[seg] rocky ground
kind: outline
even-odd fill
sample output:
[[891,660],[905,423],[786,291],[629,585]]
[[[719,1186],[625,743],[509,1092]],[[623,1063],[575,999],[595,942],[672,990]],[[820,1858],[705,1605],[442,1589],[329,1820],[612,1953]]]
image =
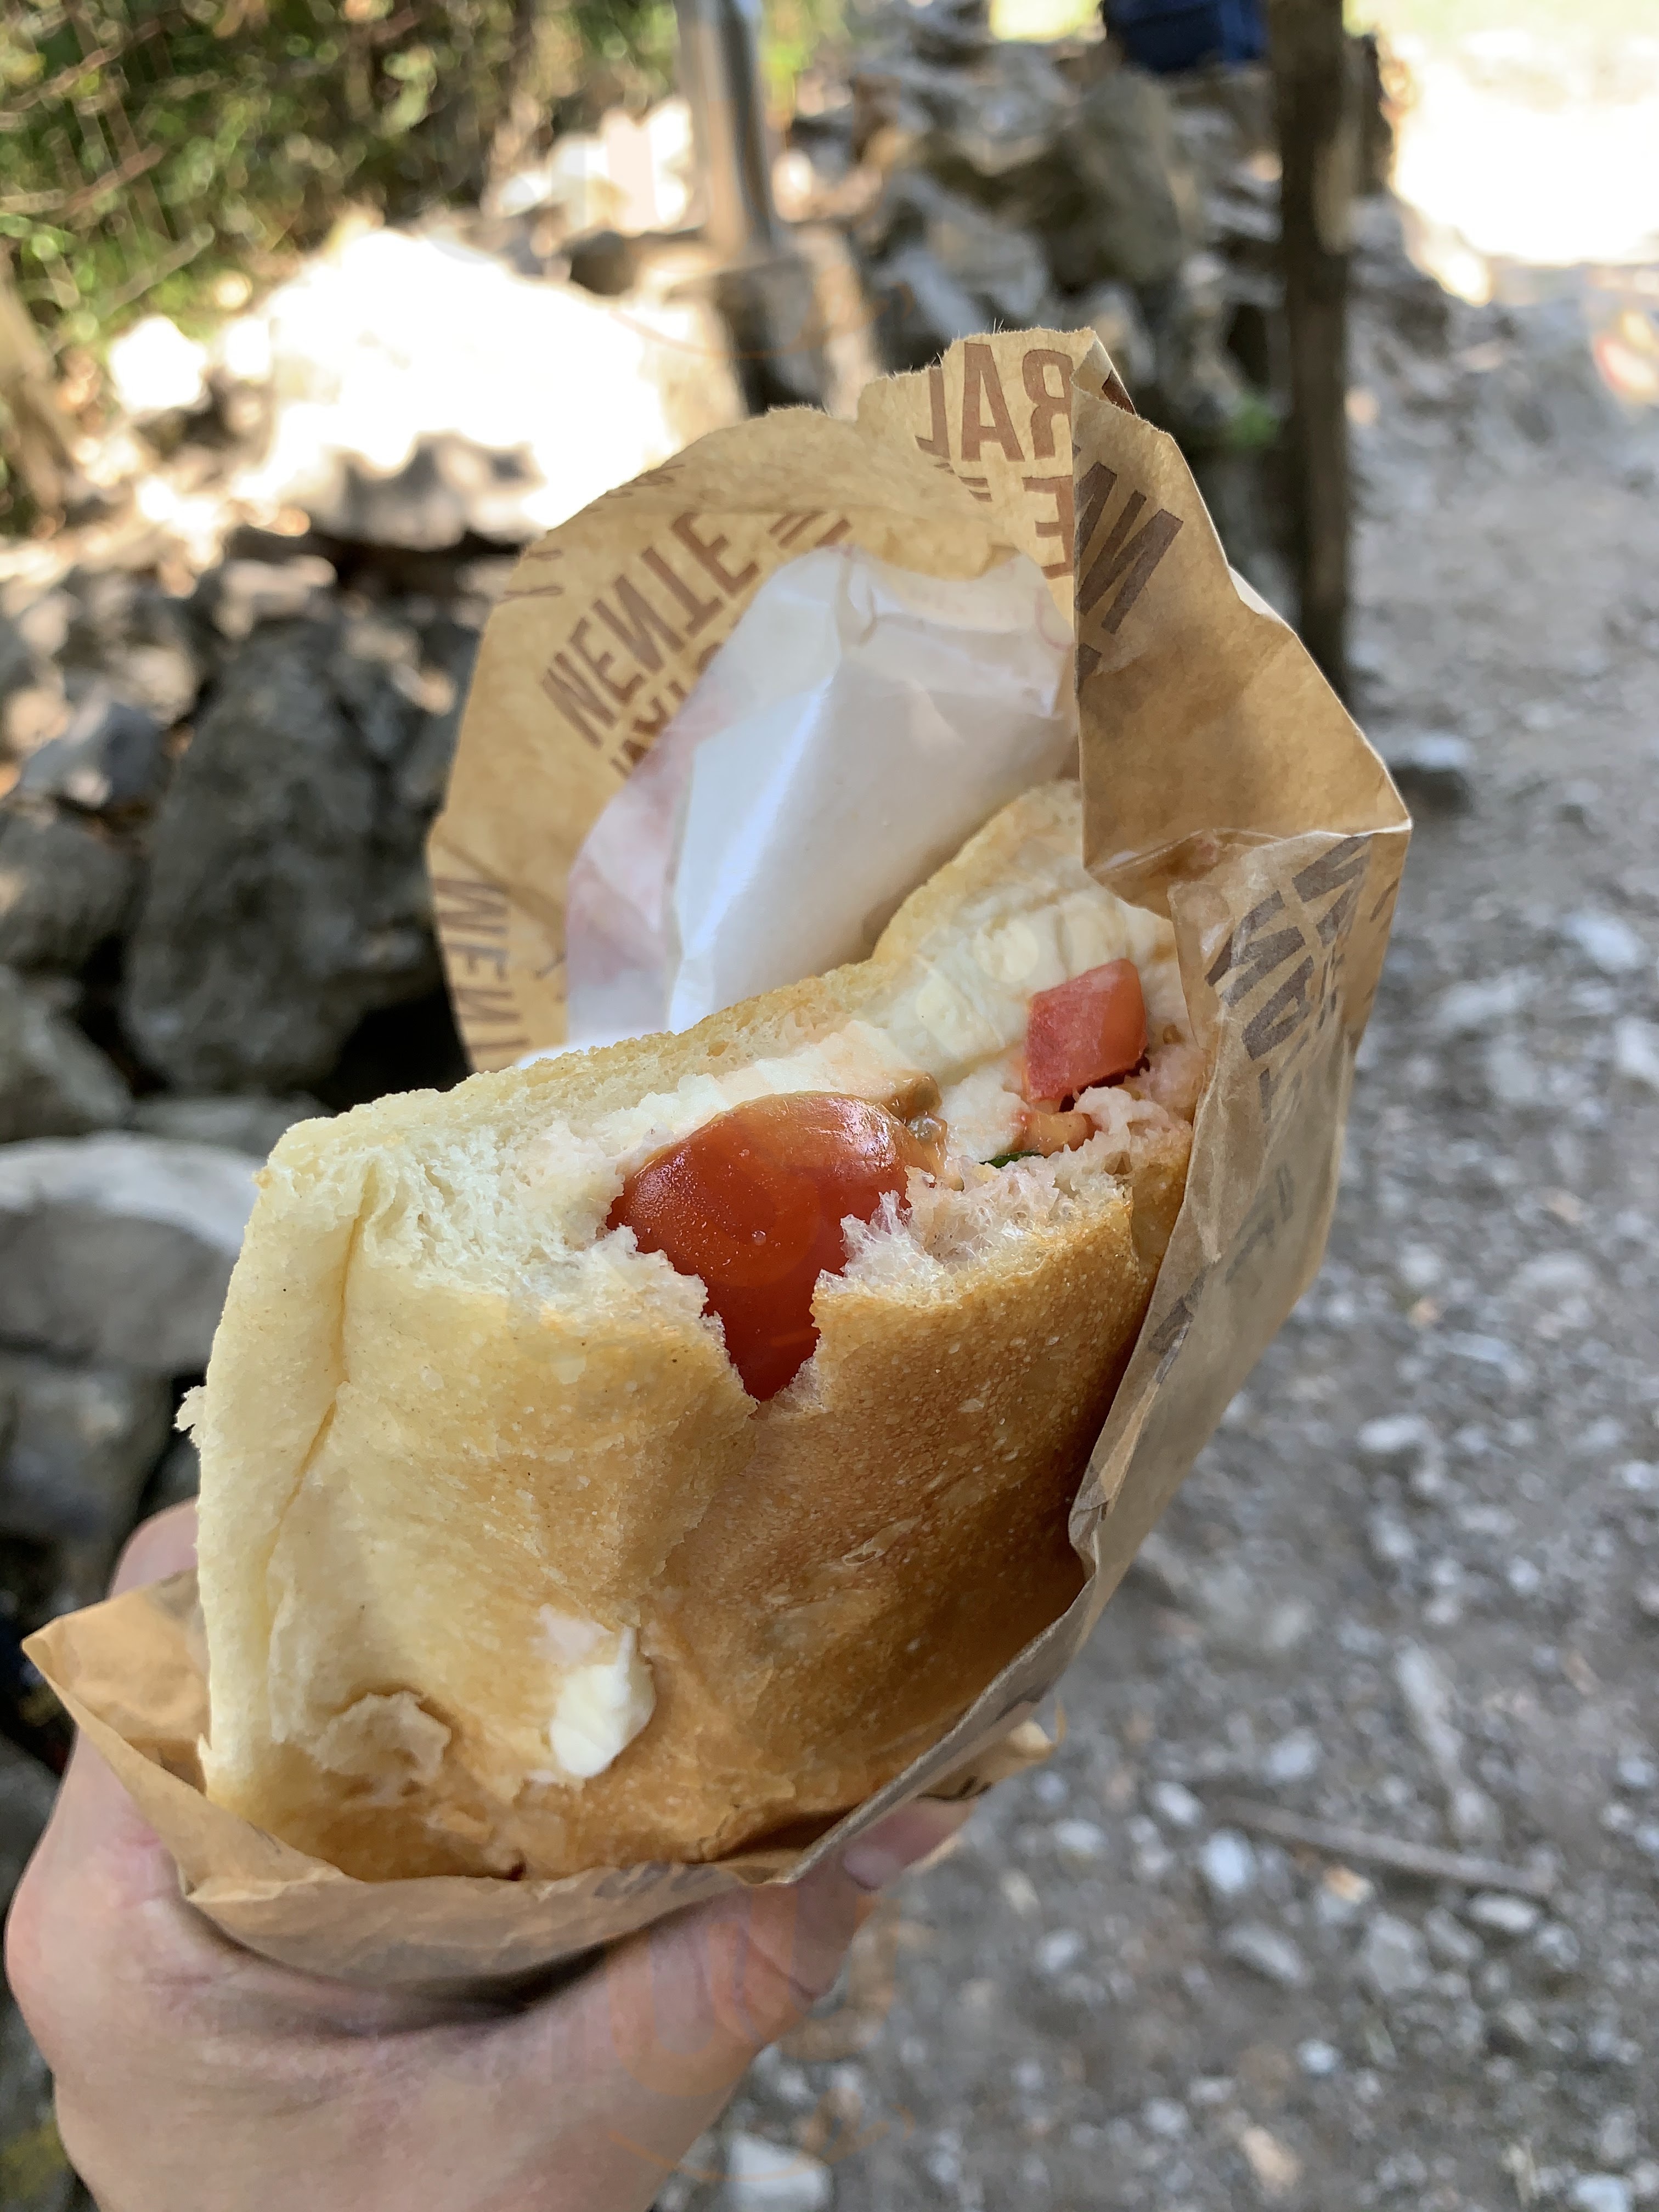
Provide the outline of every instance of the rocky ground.
[[[1621,424],[1595,385],[1571,291],[1527,312],[1455,310],[1401,260],[1382,202],[1365,216],[1353,410],[1363,471],[1361,714],[1407,774],[1421,822],[1356,1106],[1340,1212],[1326,1270],[1228,1418],[1063,1693],[1069,1735],[1046,1771],[1000,1790],[862,1942],[848,1987],[793,2045],[759,2063],[727,2124],[664,2190],[664,2212],[984,2207],[1559,2204],[1601,2212],[1659,2199],[1656,2067],[1645,2027],[1659,1990],[1659,1726],[1650,1682],[1659,1638],[1659,1382],[1650,1318],[1659,1266],[1658,527],[1652,434]],[[131,563],[10,586],[0,635],[0,708],[18,780],[0,821],[0,1613],[12,1633],[93,1592],[132,1516],[193,1486],[167,1418],[201,1364],[255,1162],[289,1119],[459,1070],[432,963],[418,858],[499,556],[473,541],[436,560],[249,534],[195,587]],[[44,2069],[11,2009],[0,2013],[0,2209],[65,2212],[75,2187],[54,2148]],[[46,1770],[0,1742],[0,1881],[8,1890],[51,1802]],[[1456,1881],[1390,1865],[1389,1845],[1476,1856]],[[1340,1852],[1271,1836],[1274,1819],[1360,1831]]]
[[[826,2016],[755,2068],[726,2131],[744,2134],[733,2182],[678,2179],[664,2203],[866,2208],[1407,2206],[1454,2212],[1539,2203],[1607,2212],[1659,2201],[1659,1369],[1653,1349],[1659,1250],[1659,520],[1650,443],[1614,426],[1548,334],[1458,324],[1444,356],[1384,382],[1394,312],[1361,332],[1366,507],[1359,560],[1364,719],[1390,748],[1449,763],[1414,775],[1419,826],[1381,1000],[1364,1054],[1336,1223],[1324,1272],[1237,1401],[1063,1692],[1068,1736],[1047,1769],[993,1796],[947,1860],[909,1882]],[[1488,1859],[1515,1887],[1405,1875],[1367,1856],[1275,1843],[1253,1823],[1263,1809]],[[803,2147],[817,2162],[768,2173],[762,2142]]]

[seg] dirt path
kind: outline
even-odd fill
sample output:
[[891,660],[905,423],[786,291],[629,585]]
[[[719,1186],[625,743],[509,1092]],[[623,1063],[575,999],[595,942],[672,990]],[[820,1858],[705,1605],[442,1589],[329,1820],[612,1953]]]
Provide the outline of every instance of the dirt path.
[[[1367,720],[1381,736],[1449,728],[1474,747],[1472,809],[1421,820],[1356,1114],[1326,1270],[1230,1415],[1065,1693],[1070,1737],[1046,1772],[996,1794],[952,1856],[903,1893],[902,1918],[869,1941],[853,1999],[817,2030],[814,2063],[775,2054],[757,2068],[732,2124],[827,2160],[840,2212],[932,2207],[1415,2207],[1443,2212],[1538,2203],[1608,2212],[1659,2199],[1659,506],[1642,435],[1604,426],[1575,368],[1482,326],[1456,333],[1446,364],[1389,381],[1366,449],[1369,509],[1360,558]],[[1554,1884],[1543,1905],[1244,1839],[1221,1808],[1237,1796],[1384,1836],[1474,1850]],[[664,2203],[714,2202],[712,2187],[676,2183]]]

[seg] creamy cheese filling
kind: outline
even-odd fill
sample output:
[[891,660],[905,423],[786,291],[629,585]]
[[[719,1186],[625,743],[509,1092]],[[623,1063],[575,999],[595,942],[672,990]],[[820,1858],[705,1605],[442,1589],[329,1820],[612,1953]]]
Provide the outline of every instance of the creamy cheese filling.
[[532,1778],[544,1782],[583,1781],[602,1772],[646,1726],[655,1707],[655,1689],[651,1668],[638,1652],[633,1628],[611,1631],[589,1620],[560,1613],[545,1605],[540,1610],[541,1641],[553,1674],[552,1709],[547,1736],[556,1770]]

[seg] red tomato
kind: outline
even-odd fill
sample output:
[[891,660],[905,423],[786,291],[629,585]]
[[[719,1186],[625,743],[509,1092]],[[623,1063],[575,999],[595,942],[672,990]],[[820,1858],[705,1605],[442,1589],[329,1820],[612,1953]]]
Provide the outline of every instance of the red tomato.
[[1060,1101],[1133,1069],[1146,1054],[1146,1017],[1139,975],[1133,961],[1119,958],[1091,969],[1061,985],[1037,993],[1030,1002],[1026,1042],[1026,1097],[1031,1100]]
[[820,1273],[840,1273],[847,1261],[841,1224],[848,1215],[868,1222],[885,1194],[902,1194],[910,1168],[938,1170],[941,1148],[878,1106],[834,1094],[799,1093],[757,1098],[727,1111],[655,1154],[628,1177],[607,1225],[632,1227],[641,1249],[663,1252],[678,1272],[702,1277],[708,1306],[723,1322],[727,1352],[751,1396],[764,1401],[783,1388],[816,1347],[811,1300]]

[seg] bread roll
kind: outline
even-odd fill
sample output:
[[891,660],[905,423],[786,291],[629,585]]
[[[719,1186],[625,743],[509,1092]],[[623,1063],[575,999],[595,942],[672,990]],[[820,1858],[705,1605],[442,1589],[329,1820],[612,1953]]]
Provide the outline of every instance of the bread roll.
[[[1145,1310],[1182,1197],[1199,1076],[1168,923],[1116,900],[1081,868],[1078,787],[1059,783],[1009,805],[900,909],[869,961],[756,999],[693,1028],[471,1079],[448,1094],[408,1094],[289,1130],[270,1161],[193,1419],[202,1455],[200,1581],[210,1659],[209,1795],[264,1828],[363,1879],[456,1873],[554,1876],[595,1865],[710,1858],[857,1803],[927,1746],[1081,1587],[1066,1512]],[[848,1265],[816,1284],[817,1352],[781,1393],[760,1407],[745,1394],[697,1280],[605,1223],[629,1168],[743,1098],[796,1090],[901,1101],[932,1080],[950,1133],[946,1172],[847,1231]],[[1152,1051],[1143,1073],[1077,1102],[1096,1133],[1049,1156],[988,1166],[1024,1127],[1017,1082],[1031,994],[1121,957],[1140,970]]]

